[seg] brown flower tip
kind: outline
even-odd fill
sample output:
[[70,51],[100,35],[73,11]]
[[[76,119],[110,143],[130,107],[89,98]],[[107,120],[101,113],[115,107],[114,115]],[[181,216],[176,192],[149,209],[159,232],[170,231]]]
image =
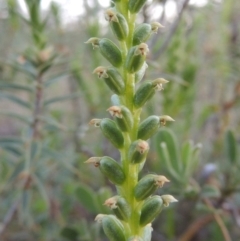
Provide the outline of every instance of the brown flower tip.
[[98,221],[96,222],[101,223],[103,218],[107,215],[104,214],[99,214],[95,217],[95,221]]
[[146,56],[149,51],[148,45],[144,43],[142,43],[138,45],[134,53],[136,55],[141,55]]
[[93,48],[94,49],[99,47],[99,40],[101,39],[94,37],[91,38],[84,43],[88,44],[90,44],[88,43],[92,44]]
[[105,205],[111,208],[112,209],[116,209],[117,207],[116,203],[117,205],[117,199],[114,195],[114,197],[112,197],[108,199],[104,202],[104,206]]
[[166,125],[167,121],[176,121],[174,119],[167,115],[162,115],[164,116],[160,116],[160,124],[164,126]]
[[94,68],[93,74],[97,74],[99,78],[108,78],[107,69],[106,67],[100,66],[98,67],[95,69]]
[[169,180],[164,176],[160,175],[155,178],[156,185],[160,187],[160,188],[163,187],[163,186],[165,182],[170,182],[170,180]]
[[163,201],[163,203],[165,207],[170,206],[168,205],[173,202],[177,202],[179,201],[172,196],[173,195],[162,195],[161,197]]
[[105,12],[105,19],[110,22],[118,22],[118,20],[116,12],[112,9],[110,8],[111,9],[107,9]]
[[107,109],[107,110],[110,114],[111,116],[115,117],[116,116],[118,118],[122,118],[123,117],[121,112],[121,108],[118,106],[113,106]]
[[148,142],[144,141],[145,140],[140,140],[137,145],[137,150],[140,154],[144,154],[145,152],[149,150],[149,146]]
[[159,28],[163,28],[165,27],[158,22],[154,22],[152,23],[151,24],[151,28],[152,32],[157,33],[157,32]]
[[96,126],[94,127],[99,127],[100,125],[100,123],[102,119],[92,119],[91,121],[90,119],[89,125]]
[[99,167],[100,163],[100,160],[103,158],[101,157],[92,157],[90,158],[86,161],[84,163],[90,164],[88,163],[93,164],[94,164],[95,167]]
[[152,81],[152,82],[156,91],[160,91],[164,89],[163,86],[163,84],[165,84],[169,82],[168,80],[162,78],[158,78]]

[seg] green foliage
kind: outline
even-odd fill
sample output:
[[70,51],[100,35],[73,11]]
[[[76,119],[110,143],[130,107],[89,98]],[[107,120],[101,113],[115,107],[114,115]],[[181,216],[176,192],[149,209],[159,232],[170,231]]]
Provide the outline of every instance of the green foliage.
[[201,145],[199,144],[195,145],[190,141],[184,143],[180,149],[177,139],[173,132],[169,128],[164,128],[159,131],[156,137],[156,148],[160,161],[161,165],[161,169],[163,169],[168,175],[171,181],[173,181],[175,185],[179,188],[181,188],[181,192],[187,192],[191,184],[190,180],[193,174],[197,169],[199,165],[199,152]]

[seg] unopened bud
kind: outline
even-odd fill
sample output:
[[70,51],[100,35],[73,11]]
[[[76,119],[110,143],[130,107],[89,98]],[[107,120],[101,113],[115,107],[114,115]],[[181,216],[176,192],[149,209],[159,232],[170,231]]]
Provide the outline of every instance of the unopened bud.
[[115,216],[111,215],[106,215],[100,214],[94,219],[101,223],[103,228],[104,232],[109,239],[109,240],[114,241],[126,241],[125,235],[124,228],[122,224]]
[[162,211],[163,207],[163,201],[161,197],[159,196],[153,196],[149,198],[143,203],[140,219],[140,224],[141,226],[145,226],[147,224],[152,222],[159,214]]
[[150,24],[145,23],[141,24],[138,26],[136,28],[133,35],[133,45],[137,45],[141,43],[145,43],[150,37],[152,33],[157,33],[158,29],[163,27],[160,23],[156,22],[154,22]]
[[149,52],[148,45],[144,43],[142,43],[138,45],[131,48],[128,53],[126,61],[126,69],[127,69],[129,73],[134,73],[140,70],[144,63],[146,58],[147,53]]
[[148,67],[148,66],[145,61],[144,63],[139,71],[135,73],[135,83],[136,83],[142,80],[145,74],[146,70]]
[[136,27],[136,28],[133,35],[133,45],[140,45],[138,44],[146,42],[149,38],[152,32],[151,29],[151,25],[146,23],[143,23]]
[[160,120],[159,116],[151,115],[153,116],[150,116],[140,123],[140,125],[138,131],[138,138],[143,140],[147,140],[148,139],[157,132],[160,125]]
[[128,153],[128,160],[133,164],[138,164],[145,161],[147,154],[149,150],[149,146],[147,142],[139,139],[135,141],[130,145]]
[[88,159],[85,163],[89,163],[94,165],[95,167],[99,167],[99,168],[104,175],[112,182],[117,185],[121,185],[125,180],[125,178],[126,178],[122,168],[115,160],[107,156],[103,156],[105,157],[93,157]]
[[117,46],[117,45],[112,42],[111,40],[104,38],[101,39],[93,37],[94,38],[91,38],[87,41],[84,43],[91,43],[94,49],[99,47],[101,53],[113,66],[118,67],[122,64],[122,57],[121,52]]
[[128,5],[128,9],[129,9],[131,13],[136,13],[140,11],[143,6],[146,2],[146,0],[129,0]]
[[130,131],[132,129],[133,123],[133,118],[131,113],[128,108],[127,108],[124,106],[113,106],[107,109],[107,111],[114,117],[116,117],[116,122],[119,128],[124,132]]
[[139,87],[134,96],[134,105],[138,108],[142,107],[149,99],[151,99],[155,92],[155,91],[159,91],[163,89],[163,84],[168,83],[168,81],[162,78],[159,78],[152,81],[145,82]]
[[148,139],[157,132],[160,125],[164,125],[165,126],[168,121],[175,121],[171,117],[166,115],[161,116],[157,116],[153,115],[147,118],[142,122],[140,124],[138,132],[138,138],[141,139],[146,140]]
[[164,206],[167,207],[168,207],[170,203],[174,202],[178,202],[177,198],[176,200],[172,195],[162,195],[161,197],[163,201]]
[[124,139],[122,133],[119,129],[114,121],[110,119],[106,118],[102,119],[92,119],[89,123],[90,125],[94,125],[96,127],[100,127],[101,130],[104,135],[115,147],[119,149],[123,147],[124,141]]
[[120,149],[122,148],[124,143],[124,139],[122,133],[118,128],[116,124],[113,120],[106,118],[104,118],[100,123],[100,127],[104,135],[116,148]]
[[123,197],[119,196],[114,196],[114,197],[107,199],[104,204],[105,205],[111,208],[116,216],[121,220],[127,221],[129,219],[131,212],[129,205],[125,199]]
[[114,105],[119,106],[121,103],[119,96],[117,94],[113,94],[111,97],[111,103]]
[[115,68],[111,68],[100,66],[93,71],[93,73],[98,75],[99,78],[103,78],[103,79],[109,88],[115,93],[119,95],[120,95],[124,92],[125,88],[124,80],[123,79],[121,75]]
[[146,241],[151,241],[152,239],[151,240],[152,236],[152,233],[153,229],[151,223],[147,224],[144,228],[143,235],[143,240]]
[[106,20],[110,22],[110,25],[113,32],[117,38],[117,39],[121,41],[125,39],[128,35],[129,30],[128,25],[126,20],[122,14],[118,13],[113,9],[112,8],[106,10],[105,15]]
[[169,182],[169,181],[165,176],[150,174],[148,174],[139,181],[134,190],[134,195],[137,200],[143,200],[145,199],[154,193],[159,187],[161,188],[164,184],[165,182]]

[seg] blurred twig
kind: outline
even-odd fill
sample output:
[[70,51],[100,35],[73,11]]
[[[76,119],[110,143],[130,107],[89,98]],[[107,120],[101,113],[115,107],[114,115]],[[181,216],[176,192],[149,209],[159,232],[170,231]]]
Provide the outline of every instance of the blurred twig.
[[215,209],[209,200],[205,198],[204,200],[203,200],[206,205],[209,209],[213,210],[213,215],[215,220],[219,226],[221,230],[224,237],[225,241],[232,241],[229,233],[220,215],[219,214]]
[[188,4],[189,0],[184,0],[180,9],[177,17],[172,25],[170,30],[168,34],[163,43],[159,49],[156,53],[154,57],[154,59],[156,59],[164,52],[171,41],[172,38],[177,29],[182,17],[183,13],[186,8]]
[[13,203],[13,204],[10,208],[6,214],[6,215],[3,220],[3,221],[0,225],[0,237],[1,237],[3,233],[9,224],[12,220],[14,216],[17,211],[19,203],[19,200],[17,200],[17,201]]
[[178,240],[179,241],[190,241],[195,235],[198,231],[209,223],[213,221],[214,220],[214,216],[211,214],[204,216],[198,219],[188,227],[186,231],[182,234]]

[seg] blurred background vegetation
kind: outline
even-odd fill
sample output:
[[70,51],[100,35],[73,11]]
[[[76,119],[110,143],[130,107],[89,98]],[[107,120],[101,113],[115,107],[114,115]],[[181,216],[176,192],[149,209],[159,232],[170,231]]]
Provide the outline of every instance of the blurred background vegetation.
[[[85,166],[84,162],[88,157],[108,155],[115,158],[119,155],[97,129],[89,128],[88,123],[91,118],[102,118],[106,116],[106,110],[111,104],[110,99],[111,93],[101,80],[92,74],[93,69],[100,65],[107,65],[99,53],[83,43],[90,37],[113,37],[104,19],[104,10],[101,4],[108,5],[109,1],[87,0],[80,1],[79,15],[70,19],[71,11],[67,14],[61,1],[53,2],[42,9],[41,0],[0,0],[0,186],[0,241],[102,241],[106,240],[100,228],[93,221],[97,213],[111,213],[104,205],[104,201],[116,193],[113,186],[93,167]],[[157,173],[166,175],[172,182],[157,193],[172,193],[179,200],[177,204],[166,209],[153,224],[153,241],[235,241],[240,239],[240,158],[239,154],[240,128],[240,1],[234,0],[154,0],[148,2],[141,13],[138,22],[158,21],[166,27],[148,41],[151,52],[148,57],[148,70],[143,81],[163,77],[171,81],[166,86],[164,91],[154,96],[143,113],[142,118],[152,114],[160,115],[166,114],[177,120],[167,128],[163,127],[151,142],[151,149],[144,173]],[[74,4],[74,0],[64,4]]]

